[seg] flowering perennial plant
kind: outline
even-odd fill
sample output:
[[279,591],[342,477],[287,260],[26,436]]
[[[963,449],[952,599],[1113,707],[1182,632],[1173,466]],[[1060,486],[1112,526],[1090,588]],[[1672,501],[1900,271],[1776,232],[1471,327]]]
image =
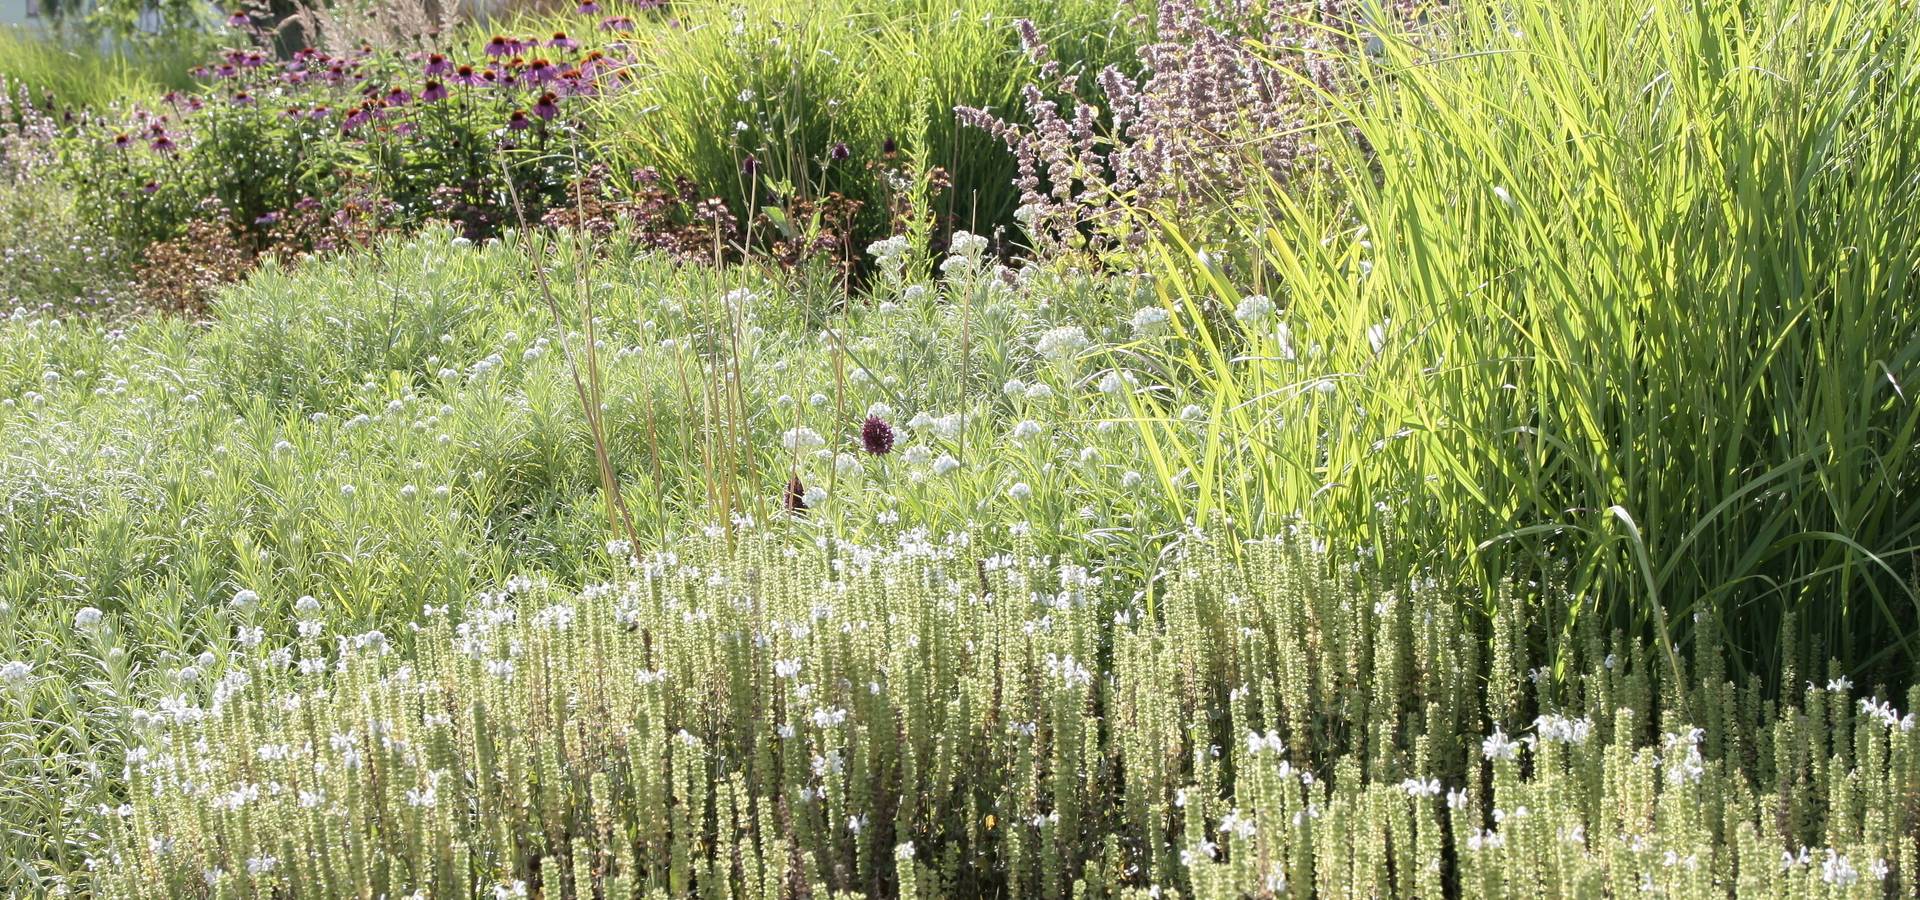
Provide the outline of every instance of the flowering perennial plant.
[[[1178,557],[1157,621],[1087,578],[1085,570],[1016,540],[991,553],[978,535],[910,530],[890,545],[692,542],[636,561],[630,576],[575,592],[524,579],[421,619],[415,655],[387,656],[380,641],[298,642],[290,655],[328,659],[325,669],[294,676],[265,648],[211,697],[192,687],[144,720],[130,753],[131,805],[114,817],[95,888],[103,898],[210,892],[306,897],[479,895],[525,882],[545,896],[782,895],[789,885],[875,896],[1017,894],[1229,897],[1352,890],[1368,896],[1528,896],[1545,884],[1616,893],[1651,889],[1678,896],[1882,895],[1920,876],[1911,834],[1920,820],[1920,734],[1884,701],[1815,687],[1775,713],[1748,716],[1752,696],[1706,671],[1689,687],[1665,683],[1658,659],[1635,647],[1588,663],[1569,683],[1524,698],[1535,719],[1481,701],[1483,680],[1524,669],[1524,658],[1482,658],[1421,592],[1365,603],[1303,536],[1228,547],[1199,535]],[[1678,713],[1655,699],[1679,691],[1704,726],[1660,725]]]

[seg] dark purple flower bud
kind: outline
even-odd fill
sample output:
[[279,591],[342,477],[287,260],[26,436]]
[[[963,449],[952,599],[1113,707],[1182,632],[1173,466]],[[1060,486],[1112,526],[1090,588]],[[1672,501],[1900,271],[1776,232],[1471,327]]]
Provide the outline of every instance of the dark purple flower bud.
[[755,156],[749,154],[741,161],[741,171],[744,176],[751,178],[757,176],[760,166],[759,162]]
[[892,450],[895,440],[894,430],[882,419],[876,415],[869,415],[861,427],[861,439],[863,448],[871,455],[886,455]]
[[797,515],[805,512],[808,508],[804,498],[805,494],[805,487],[796,474],[791,476],[785,491],[785,506],[789,512]]
[[830,148],[829,157],[832,161],[839,162],[849,159],[851,154],[848,145],[844,142],[837,142]]
[[890,157],[896,153],[898,149],[897,141],[893,137],[889,137],[884,140],[882,145],[883,155]]

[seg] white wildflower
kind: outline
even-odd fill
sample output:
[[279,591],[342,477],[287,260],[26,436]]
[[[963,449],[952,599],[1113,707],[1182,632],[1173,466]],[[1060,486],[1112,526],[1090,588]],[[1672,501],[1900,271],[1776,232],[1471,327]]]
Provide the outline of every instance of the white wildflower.
[[1274,314],[1276,308],[1272,301],[1264,294],[1255,294],[1245,298],[1239,303],[1234,312],[1235,318],[1244,324],[1258,324]]
[[1084,329],[1078,326],[1059,326],[1044,332],[1036,342],[1035,349],[1042,357],[1059,361],[1069,360],[1078,356],[1089,347],[1091,343]]

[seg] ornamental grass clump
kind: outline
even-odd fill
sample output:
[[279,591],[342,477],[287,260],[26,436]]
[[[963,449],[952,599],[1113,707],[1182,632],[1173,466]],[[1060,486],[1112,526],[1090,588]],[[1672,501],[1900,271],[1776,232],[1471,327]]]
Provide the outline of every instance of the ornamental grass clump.
[[[1182,401],[1142,397],[1135,411],[1165,484],[1185,470],[1204,482],[1183,513],[1260,532],[1298,515],[1356,545],[1385,529],[1429,537],[1389,565],[1486,587],[1509,578],[1538,580],[1570,560],[1573,595],[1596,595],[1613,624],[1684,652],[1701,614],[1725,617],[1734,671],[1766,679],[1837,656],[1855,679],[1908,684],[1920,667],[1915,551],[1920,545],[1920,412],[1912,387],[1920,371],[1920,199],[1912,174],[1920,169],[1920,36],[1905,9],[1854,1],[1809,13],[1784,2],[1753,7],[1600,1],[1544,4],[1469,3],[1415,33],[1383,29],[1375,55],[1357,53],[1348,69],[1365,89],[1323,94],[1339,126],[1314,132],[1331,178],[1310,190],[1276,180],[1240,203],[1230,230],[1170,220],[1153,274],[1176,336],[1161,359],[1208,400],[1204,437],[1171,414]],[[1485,602],[1468,621],[1483,629],[1495,609]]]
[[1196,533],[1176,555],[1155,618],[1121,590],[1021,539],[911,530],[882,547],[749,534],[730,550],[718,539],[648,556],[620,579],[575,591],[525,578],[417,620],[413,655],[371,635],[255,647],[245,659],[133,715],[128,804],[112,814],[93,883],[98,896],[735,896],[1276,896],[1292,894],[1537,896],[1554,885],[1578,894],[1661,892],[1675,896],[1881,896],[1920,883],[1920,755],[1911,714],[1836,677],[1772,707],[1707,657],[1683,686],[1653,654],[1590,630],[1565,680],[1531,672],[1520,613],[1501,620],[1512,633],[1487,649],[1455,627],[1435,585],[1391,589],[1356,578],[1306,535],[1231,545]]

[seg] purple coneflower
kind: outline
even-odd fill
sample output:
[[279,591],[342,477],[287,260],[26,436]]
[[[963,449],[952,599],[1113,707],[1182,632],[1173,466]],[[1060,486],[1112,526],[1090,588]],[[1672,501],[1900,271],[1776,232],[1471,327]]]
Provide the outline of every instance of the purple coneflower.
[[449,96],[446,87],[439,81],[433,80],[425,83],[423,90],[419,96],[422,101],[428,103],[434,103],[444,100]]
[[631,32],[635,25],[629,17],[621,15],[615,15],[603,19],[598,23],[601,30],[620,32]]
[[331,108],[326,105],[317,105],[307,112],[308,119],[317,121],[327,118],[331,113]]
[[277,211],[273,211],[264,214],[258,217],[254,220],[254,225],[265,226],[270,226],[278,222],[281,217],[281,213]]
[[500,35],[494,35],[485,46],[484,53],[489,57],[501,57],[510,55],[513,51],[513,44],[507,37]]
[[248,27],[249,23],[249,18],[243,11],[234,11],[226,18],[226,24],[228,28],[242,29]]
[[454,65],[443,55],[436,52],[428,55],[426,64],[424,68],[424,75],[430,78],[441,77],[451,73]]
[[531,123],[525,110],[516,109],[509,114],[507,128],[514,131],[524,130],[530,127]]
[[578,4],[576,11],[578,15],[595,15],[600,12],[600,8],[599,4],[590,0],[584,0]]
[[866,452],[873,455],[885,455],[890,453],[895,441],[894,431],[879,415],[869,415],[861,427],[861,437],[862,445]]
[[151,148],[156,152],[169,155],[177,151],[177,146],[168,134],[162,133],[155,136],[150,143]]
[[129,149],[132,143],[132,135],[122,132],[115,136],[113,142],[116,149],[123,150]]
[[245,91],[240,91],[231,96],[231,102],[234,106],[238,106],[242,107],[254,105],[255,101],[252,95]]
[[578,43],[563,32],[555,32],[552,37],[547,43],[547,46],[557,48],[572,50],[578,48]]
[[347,114],[342,123],[342,132],[352,132],[375,117],[375,112],[370,102],[357,107]]
[[389,91],[384,97],[384,101],[388,106],[395,107],[402,106],[406,104],[412,99],[412,95],[408,92],[401,88],[396,86]]
[[159,189],[160,185],[157,181],[149,180],[142,186],[142,190],[149,195],[156,193]]
[[480,83],[484,80],[481,75],[475,71],[471,65],[459,65],[454,73],[452,79],[455,83],[465,86],[472,86]]
[[536,58],[527,63],[525,75],[532,84],[541,85],[551,82],[558,72],[551,62],[543,58]]
[[238,60],[239,64],[245,68],[258,68],[267,64],[267,59],[264,54],[258,51],[252,51],[247,53]]
[[542,94],[532,108],[533,114],[544,120],[550,121],[559,115],[558,98],[554,92],[549,91]]

